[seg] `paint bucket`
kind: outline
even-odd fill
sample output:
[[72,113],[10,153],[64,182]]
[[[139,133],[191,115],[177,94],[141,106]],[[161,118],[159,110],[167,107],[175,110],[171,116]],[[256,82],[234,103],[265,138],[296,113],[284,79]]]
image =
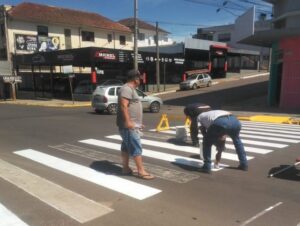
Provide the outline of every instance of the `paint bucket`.
[[187,130],[185,126],[176,126],[176,140],[178,141],[185,142],[187,139]]

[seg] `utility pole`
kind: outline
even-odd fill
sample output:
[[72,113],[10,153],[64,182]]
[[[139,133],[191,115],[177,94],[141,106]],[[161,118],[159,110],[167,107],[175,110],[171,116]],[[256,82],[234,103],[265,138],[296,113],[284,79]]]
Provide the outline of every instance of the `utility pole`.
[[137,70],[138,70],[138,23],[137,19],[138,15],[138,0],[134,0],[134,69]]
[[157,92],[161,91],[160,90],[160,65],[159,48],[159,37],[158,26],[158,22],[156,22],[156,49],[156,74],[157,88]]

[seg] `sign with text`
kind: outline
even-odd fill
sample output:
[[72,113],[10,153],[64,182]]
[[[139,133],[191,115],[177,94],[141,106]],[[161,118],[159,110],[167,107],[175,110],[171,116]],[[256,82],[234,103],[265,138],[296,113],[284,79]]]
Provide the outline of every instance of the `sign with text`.
[[37,40],[37,36],[26,35],[16,34],[15,36],[16,44],[15,42],[16,48],[16,50],[20,50],[30,52],[36,52],[37,50],[38,43]]
[[2,77],[5,84],[6,83],[21,83],[22,81],[22,77],[20,76],[4,76]]

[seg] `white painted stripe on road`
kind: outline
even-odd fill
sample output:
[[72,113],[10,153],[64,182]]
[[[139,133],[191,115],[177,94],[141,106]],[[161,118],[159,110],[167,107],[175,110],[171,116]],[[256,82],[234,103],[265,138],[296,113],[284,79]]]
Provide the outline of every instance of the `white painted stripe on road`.
[[296,129],[300,130],[300,126],[295,124],[289,124],[273,123],[264,122],[248,121],[239,121],[243,124],[254,125],[262,125],[268,127],[270,126],[271,127],[285,128],[290,129],[288,128],[294,129]]
[[27,226],[29,225],[25,223],[21,220],[13,213],[9,210],[3,205],[0,202],[0,218],[1,220],[0,225],[3,226]]
[[115,191],[139,200],[145,199],[161,192],[161,190],[147,186],[134,182],[112,175],[105,174],[90,168],[68,161],[59,158],[37,151],[30,149],[19,151],[13,152],[16,154],[32,160],[39,163],[60,171],[79,178],[93,183]]
[[274,129],[270,129],[258,128],[251,125],[252,126],[248,125],[250,126],[247,125],[247,126],[244,125],[242,129],[242,130],[246,129],[249,130],[262,131],[269,132],[273,132],[279,134],[287,134],[296,135],[300,135],[300,132],[290,131],[285,131],[281,130],[279,131]]
[[258,218],[262,216],[268,212],[282,204],[282,202],[278,202],[278,203],[272,206],[271,206],[264,210],[252,217],[241,224],[241,226],[243,226],[247,225],[252,222]]
[[299,128],[282,127],[274,125],[270,125],[258,124],[242,123],[242,127],[246,127],[248,126],[256,128],[261,128],[272,129],[276,131],[293,131],[300,132],[300,126],[298,126]]
[[241,132],[241,134],[254,134],[263,135],[277,137],[282,137],[289,138],[300,139],[300,136],[293,135],[287,134],[289,135],[285,134],[273,133],[263,132],[255,131],[244,129],[242,129]]
[[[144,156],[161,160],[174,163],[179,164],[200,168],[203,166],[203,161],[201,160],[196,159],[182,156],[164,153],[143,148],[143,156]],[[120,151],[121,145],[119,144],[114,143],[100,140],[92,139],[86,139],[88,140],[83,140],[79,141],[79,142],[92,145],[109,149],[117,151]],[[216,171],[220,170],[225,167],[228,167],[228,165],[220,164],[221,168],[219,169],[213,169],[211,170]]]
[[[273,152],[273,150],[260,148],[245,146],[244,147],[246,152],[248,152],[260,154],[267,154]],[[233,145],[226,143],[226,148],[228,149],[235,150],[235,149],[234,145]],[[161,131],[161,133],[171,134],[175,134],[177,132],[173,131]],[[198,136],[201,137],[201,135]]]
[[[193,147],[189,146],[185,146],[177,145],[165,142],[154,141],[145,139],[141,139],[141,142],[142,144],[156,147],[164,148],[188,153],[199,154],[200,152],[200,148]],[[225,159],[235,161],[239,161],[237,156],[238,155],[225,152],[222,152],[222,159]],[[122,140],[122,138],[118,135],[114,135],[110,136],[107,136],[107,138],[112,139],[118,140]],[[254,158],[254,157],[247,156],[247,159],[250,160]],[[216,152],[217,151],[212,151],[212,153]]]
[[241,132],[240,137],[243,138],[243,137],[248,138],[259,139],[264,140],[277,141],[289,143],[299,143],[300,141],[300,140],[291,139],[283,138],[275,137],[259,136],[255,135],[243,134]]
[[[262,146],[268,147],[279,148],[284,148],[288,146],[289,145],[283,144],[273,143],[267,142],[257,141],[245,139],[242,139],[242,142],[245,144],[257,145]],[[231,141],[230,138],[229,141]]]
[[[84,197],[60,186],[52,182],[42,178],[29,172],[15,166],[0,159],[0,177],[9,182],[28,193],[40,200],[61,212],[67,215],[73,219],[81,223],[85,223],[92,220],[109,213],[113,211],[113,210],[109,208]],[[17,152],[17,154],[25,155],[35,155],[35,153],[30,151],[24,150],[26,151]],[[1,224],[3,218],[0,218],[1,220]]]

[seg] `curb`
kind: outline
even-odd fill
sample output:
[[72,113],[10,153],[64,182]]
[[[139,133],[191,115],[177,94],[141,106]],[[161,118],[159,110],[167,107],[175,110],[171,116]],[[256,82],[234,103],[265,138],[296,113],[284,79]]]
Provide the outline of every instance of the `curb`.
[[64,103],[60,104],[50,103],[52,104],[38,103],[33,103],[27,102],[23,103],[19,102],[12,102],[14,101],[9,102],[5,101],[7,102],[0,102],[0,104],[15,105],[35,106],[44,107],[62,108],[69,108],[86,107],[91,107],[91,103],[73,104],[66,104]]

